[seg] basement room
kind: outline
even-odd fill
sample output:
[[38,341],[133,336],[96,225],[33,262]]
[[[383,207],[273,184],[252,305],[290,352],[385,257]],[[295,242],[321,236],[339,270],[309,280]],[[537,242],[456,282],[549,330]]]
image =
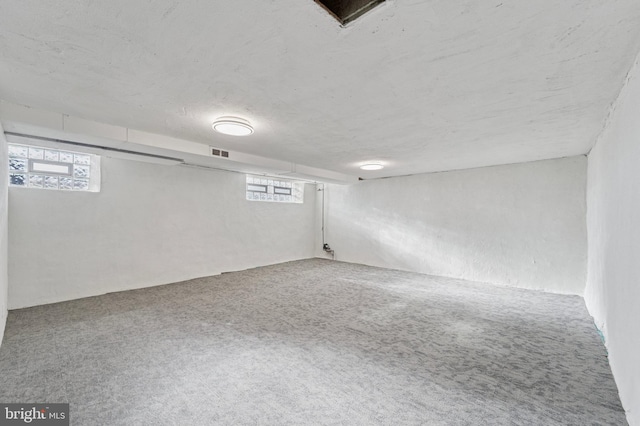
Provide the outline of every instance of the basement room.
[[14,425],[640,425],[640,3],[636,0],[499,1],[317,0],[180,2],[175,0],[106,2],[7,0],[0,2],[0,424]]

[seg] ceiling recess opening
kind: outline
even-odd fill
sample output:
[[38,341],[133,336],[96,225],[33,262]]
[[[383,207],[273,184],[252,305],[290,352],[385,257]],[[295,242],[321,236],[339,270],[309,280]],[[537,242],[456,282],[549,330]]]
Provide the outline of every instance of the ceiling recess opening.
[[343,25],[345,25],[353,21],[372,9],[384,2],[386,0],[314,0],[325,9]]

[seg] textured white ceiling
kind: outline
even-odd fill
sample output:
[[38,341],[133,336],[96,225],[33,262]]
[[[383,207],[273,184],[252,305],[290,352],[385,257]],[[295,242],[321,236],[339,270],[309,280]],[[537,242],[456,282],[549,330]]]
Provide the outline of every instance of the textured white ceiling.
[[[528,1],[391,0],[344,29],[312,0],[275,0],[193,1],[154,0],[67,1],[7,0],[0,1],[0,99],[107,123],[182,138],[216,146],[365,177],[389,176],[519,162],[588,153],[640,48],[640,2],[636,0],[544,0]],[[209,125],[219,115],[238,115],[253,121],[256,131],[251,137],[235,138],[214,134]],[[383,160],[388,166],[380,172],[361,172],[356,166],[367,160]]]

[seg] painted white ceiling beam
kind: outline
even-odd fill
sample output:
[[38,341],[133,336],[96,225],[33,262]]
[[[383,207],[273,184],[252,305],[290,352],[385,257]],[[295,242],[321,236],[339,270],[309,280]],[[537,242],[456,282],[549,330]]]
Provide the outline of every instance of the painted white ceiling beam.
[[[75,148],[110,157],[165,164],[185,164],[217,169],[259,174],[268,174],[296,178],[311,181],[345,184],[357,181],[357,177],[336,172],[302,165],[280,160],[233,151],[229,151],[229,158],[213,157],[210,152],[211,147],[205,144],[97,122],[63,114],[46,111],[0,100],[0,120],[6,132],[28,135],[35,137],[74,142],[93,146],[94,148],[83,146]],[[56,145],[55,141],[43,140],[42,144],[50,146]],[[155,160],[152,156],[168,157],[180,160],[175,161],[159,158]],[[143,154],[137,156],[129,151]]]

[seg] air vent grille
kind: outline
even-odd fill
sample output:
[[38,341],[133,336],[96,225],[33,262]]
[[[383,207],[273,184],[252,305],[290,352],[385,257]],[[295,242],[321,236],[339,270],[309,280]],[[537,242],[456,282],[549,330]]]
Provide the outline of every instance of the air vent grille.
[[218,148],[210,147],[211,149],[211,155],[214,156],[218,157],[229,158],[229,152]]

